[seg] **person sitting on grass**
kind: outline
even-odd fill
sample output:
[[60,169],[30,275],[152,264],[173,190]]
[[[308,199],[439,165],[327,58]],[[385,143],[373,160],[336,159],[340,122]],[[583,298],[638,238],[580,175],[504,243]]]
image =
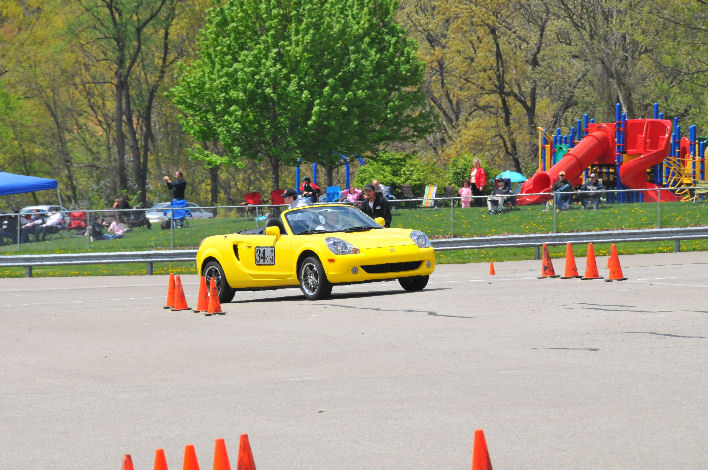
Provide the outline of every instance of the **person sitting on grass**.
[[103,240],[110,240],[114,239],[123,238],[125,233],[127,232],[127,228],[120,217],[116,217],[110,225],[107,231],[112,233],[103,234]]

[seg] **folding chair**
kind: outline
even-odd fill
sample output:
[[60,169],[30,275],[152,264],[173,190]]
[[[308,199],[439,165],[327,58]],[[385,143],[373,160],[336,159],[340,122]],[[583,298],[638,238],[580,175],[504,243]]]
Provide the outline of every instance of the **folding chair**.
[[425,187],[425,192],[423,198],[422,207],[435,207],[435,198],[437,187],[436,185],[429,185]]
[[340,199],[341,191],[341,187],[339,186],[328,186],[326,189],[326,201],[329,202],[335,202],[339,200]]
[[87,228],[87,212],[75,211],[77,212],[69,212],[69,222],[66,227],[68,231],[74,230],[76,236],[83,236]]
[[284,190],[280,189],[276,189],[272,191],[271,192],[271,199],[273,204],[277,204],[281,205],[286,203],[285,202],[282,196]]

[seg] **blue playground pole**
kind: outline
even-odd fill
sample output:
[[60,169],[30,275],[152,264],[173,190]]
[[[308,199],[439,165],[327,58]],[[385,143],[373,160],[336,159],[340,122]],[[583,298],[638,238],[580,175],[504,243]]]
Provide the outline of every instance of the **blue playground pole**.
[[[663,162],[659,162],[658,164],[654,166],[654,184],[662,184]],[[655,102],[653,106],[653,119],[662,119],[663,117],[659,112],[659,104]]]
[[691,174],[694,181],[696,178],[696,144],[697,137],[696,132],[696,125],[691,125],[689,128],[689,139],[690,143],[689,150],[689,154],[691,158]]
[[699,154],[700,158],[699,171],[699,179],[701,180],[705,180],[705,159],[706,141],[704,140],[699,143]]
[[[621,146],[622,138],[621,106],[622,104],[618,103],[616,105],[616,133],[615,137],[616,141],[616,185],[618,190],[622,188],[621,181],[619,173],[620,166],[622,162]],[[624,197],[623,193],[617,193],[617,202],[623,202],[625,198]]]
[[586,112],[583,117],[583,137],[587,135],[588,134],[588,130],[589,116]]
[[349,189],[350,172],[350,168],[348,159],[342,154],[340,154],[340,157],[344,160],[345,164],[345,187]]
[[301,170],[300,165],[302,161],[302,159],[298,157],[296,168],[296,173],[295,190],[299,192],[300,184],[300,180],[301,176],[300,172]]
[[312,182],[315,184],[317,184],[317,163],[315,162],[313,163],[312,172]]

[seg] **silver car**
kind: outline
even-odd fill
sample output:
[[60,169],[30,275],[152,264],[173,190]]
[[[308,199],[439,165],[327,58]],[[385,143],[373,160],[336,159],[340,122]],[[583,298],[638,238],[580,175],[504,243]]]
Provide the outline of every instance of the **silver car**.
[[[173,211],[170,202],[162,202],[154,205],[146,211],[146,216],[152,224],[160,224],[171,219]],[[213,218],[213,214],[203,209],[194,203],[188,202],[186,208],[175,208],[174,212],[185,210],[187,219],[206,219]]]

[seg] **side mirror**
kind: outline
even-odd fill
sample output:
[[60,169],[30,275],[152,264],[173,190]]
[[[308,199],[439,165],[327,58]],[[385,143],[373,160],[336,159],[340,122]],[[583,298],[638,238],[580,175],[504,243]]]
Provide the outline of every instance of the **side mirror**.
[[382,227],[385,226],[385,219],[382,217],[377,217],[375,220],[378,224],[382,226]]
[[266,227],[265,232],[266,235],[275,237],[277,239],[276,240],[280,238],[281,234],[280,230],[278,226],[268,226],[270,227]]

